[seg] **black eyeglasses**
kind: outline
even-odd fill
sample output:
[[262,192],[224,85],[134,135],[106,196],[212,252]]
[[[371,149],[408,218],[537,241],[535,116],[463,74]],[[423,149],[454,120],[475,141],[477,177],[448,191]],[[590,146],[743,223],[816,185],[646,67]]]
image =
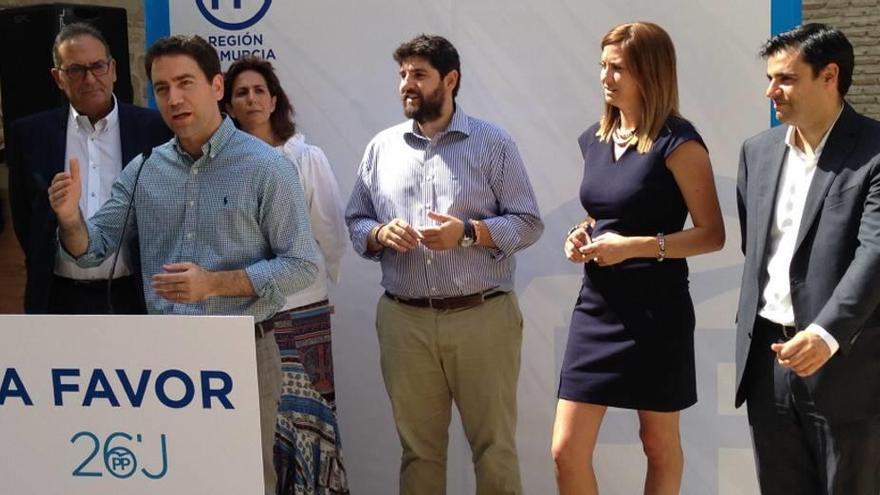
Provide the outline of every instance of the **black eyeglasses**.
[[95,77],[106,75],[109,71],[112,59],[111,57],[105,60],[100,60],[91,64],[87,65],[73,64],[65,68],[58,67],[58,70],[62,71],[70,78],[74,80],[79,80],[85,77],[87,71],[91,72]]

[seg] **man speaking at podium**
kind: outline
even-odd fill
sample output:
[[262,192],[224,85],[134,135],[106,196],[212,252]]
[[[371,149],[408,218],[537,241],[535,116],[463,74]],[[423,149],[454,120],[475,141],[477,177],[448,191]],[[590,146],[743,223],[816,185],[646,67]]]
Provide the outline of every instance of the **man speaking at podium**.
[[276,479],[272,458],[275,417],[281,388],[280,354],[272,332],[272,318],[285,302],[285,296],[309,286],[316,275],[316,250],[309,222],[308,212],[297,174],[284,157],[262,141],[236,129],[230,119],[220,115],[217,102],[223,97],[223,80],[217,52],[199,36],[173,36],[158,40],[147,52],[145,64],[159,110],[175,137],[145,156],[137,157],[114,185],[110,200],[86,223],[77,205],[81,191],[78,162],[71,160],[70,172],[56,175],[49,190],[50,202],[58,217],[60,241],[67,253],[81,266],[94,265],[113,255],[124,235],[136,230],[139,237],[147,308],[150,314],[219,315],[252,315],[256,322],[256,341],[265,488],[266,494],[275,494]]

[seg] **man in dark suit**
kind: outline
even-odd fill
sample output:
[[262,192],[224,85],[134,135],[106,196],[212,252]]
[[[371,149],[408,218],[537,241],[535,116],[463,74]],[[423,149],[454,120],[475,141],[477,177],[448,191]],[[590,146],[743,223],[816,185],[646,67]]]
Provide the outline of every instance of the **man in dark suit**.
[[[71,160],[78,160],[82,169],[83,198],[81,202],[82,211],[90,217],[109,197],[113,182],[123,167],[138,154],[170,139],[171,135],[158,113],[117,101],[112,92],[116,76],[116,66],[103,35],[91,26],[77,23],[63,28],[54,42],[52,76],[69,101],[70,105],[22,118],[13,123],[7,148],[11,210],[15,232],[26,257],[27,278],[25,296],[25,313],[86,314],[107,313],[106,292],[112,261],[93,269],[83,269],[59,257],[56,237],[57,221],[48,201],[47,190],[54,175],[62,171]],[[122,253],[113,273],[113,310],[118,313],[145,313],[139,277],[133,276],[138,269],[138,258],[129,252],[137,247],[135,243]]]
[[880,494],[880,256],[880,123],[859,114],[843,100],[851,83],[854,63],[853,48],[842,32],[821,24],[808,24],[775,36],[766,43],[761,53],[767,60],[769,84],[767,95],[773,102],[777,118],[785,124],[746,140],[741,151],[737,188],[737,197],[745,260],[737,323],[737,407],[746,401],[761,491],[765,494]]

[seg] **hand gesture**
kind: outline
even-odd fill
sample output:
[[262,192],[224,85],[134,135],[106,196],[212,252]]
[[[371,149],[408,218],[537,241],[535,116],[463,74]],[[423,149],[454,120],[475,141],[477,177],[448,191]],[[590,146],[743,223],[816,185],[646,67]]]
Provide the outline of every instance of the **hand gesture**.
[[191,262],[184,262],[163,265],[164,273],[155,274],[152,278],[152,286],[158,296],[169,301],[180,303],[197,303],[205,300],[213,295],[213,279],[210,272]]
[[630,244],[628,238],[612,232],[606,232],[591,241],[593,242],[579,249],[587,261],[592,261],[596,263],[600,266],[610,266],[621,262],[631,257],[630,250]]
[[587,224],[580,224],[577,228],[572,231],[567,237],[564,244],[564,252],[567,259],[575,263],[582,263],[588,261],[588,258],[581,252],[581,248],[583,248],[592,242],[590,235],[587,231]]
[[456,217],[431,211],[426,214],[431,219],[440,223],[440,225],[420,229],[423,245],[432,250],[441,251],[458,247],[458,242],[462,238],[464,231],[464,222]]
[[830,349],[825,341],[817,334],[805,331],[795,333],[795,337],[784,343],[777,343],[771,344],[771,348],[777,355],[777,360],[781,366],[791,369],[800,377],[810,376],[820,369],[831,357]]
[[420,235],[417,231],[401,218],[396,218],[379,228],[376,239],[381,246],[391,248],[400,253],[404,253],[416,247],[419,242]]
[[54,176],[48,191],[49,199],[50,204],[56,215],[60,224],[64,225],[68,225],[79,220],[80,214],[79,205],[82,189],[79,164],[77,158],[71,158],[69,164],[69,172],[60,172]]

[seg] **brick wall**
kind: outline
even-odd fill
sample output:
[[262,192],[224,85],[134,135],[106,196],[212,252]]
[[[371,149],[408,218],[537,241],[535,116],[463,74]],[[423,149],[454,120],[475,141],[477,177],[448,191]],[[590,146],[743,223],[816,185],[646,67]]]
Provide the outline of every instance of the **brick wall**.
[[827,1],[803,0],[803,21],[827,23],[843,31],[854,46],[856,59],[853,85],[847,99],[857,110],[876,119],[880,119],[880,0],[831,0]]

